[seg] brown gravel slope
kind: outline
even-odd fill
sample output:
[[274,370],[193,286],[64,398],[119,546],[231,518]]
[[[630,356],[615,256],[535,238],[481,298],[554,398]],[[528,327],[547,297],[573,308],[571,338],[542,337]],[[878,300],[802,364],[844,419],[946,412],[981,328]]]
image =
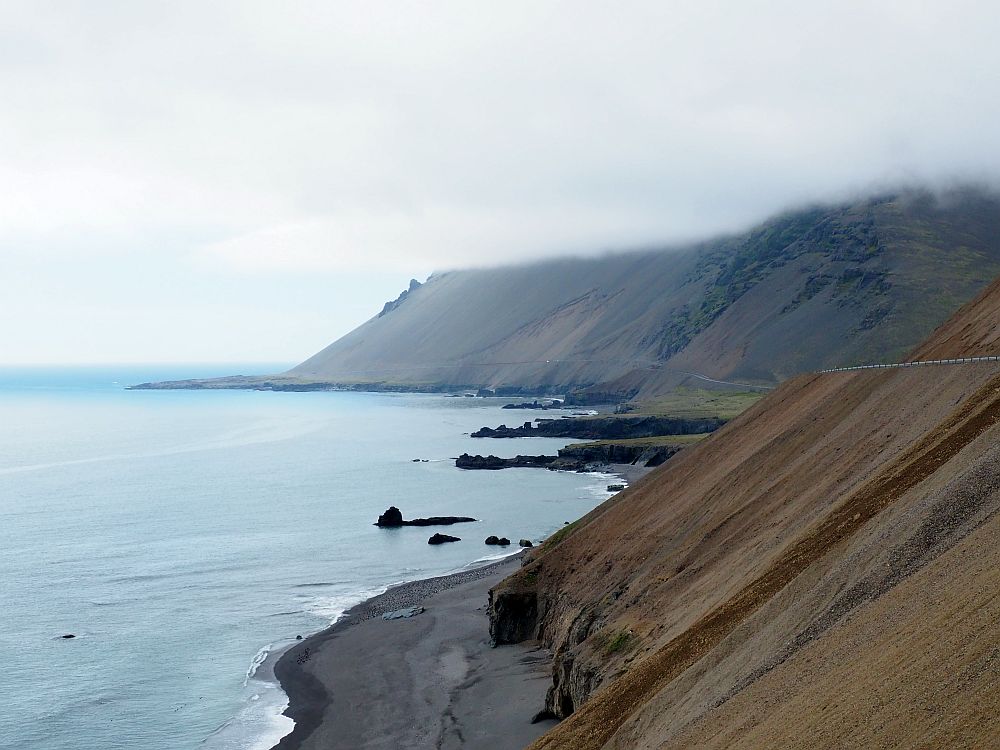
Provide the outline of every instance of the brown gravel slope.
[[[533,745],[538,748],[731,747],[991,747],[995,741],[1000,639],[995,598],[1000,472],[995,445],[1000,434],[1000,366],[978,365],[809,376],[790,381],[734,422],[589,515],[493,592],[499,613],[508,593],[535,598],[537,617],[522,606],[521,616],[556,652],[548,709],[567,720]],[[1000,286],[995,285],[941,329],[920,351],[944,357],[989,352],[1000,323]]]

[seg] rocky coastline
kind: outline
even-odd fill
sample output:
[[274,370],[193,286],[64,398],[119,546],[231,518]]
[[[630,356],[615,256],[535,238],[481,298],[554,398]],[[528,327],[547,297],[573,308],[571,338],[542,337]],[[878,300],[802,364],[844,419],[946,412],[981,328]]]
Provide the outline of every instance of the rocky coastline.
[[683,449],[685,445],[654,445],[601,443],[571,445],[559,450],[557,455],[520,455],[510,458],[503,458],[492,455],[473,455],[465,453],[456,458],[456,467],[465,470],[500,470],[510,468],[542,468],[554,471],[567,471],[582,472],[616,470],[615,466],[628,465],[654,469]]
[[536,399],[530,402],[514,403],[508,403],[501,407],[504,410],[546,410],[560,409],[564,408],[563,401],[555,399],[543,402]]
[[[399,712],[416,688],[403,681],[371,698],[382,707],[366,707],[364,723],[355,718],[334,727],[328,719],[344,709],[342,695],[355,690],[350,674],[339,668],[340,660],[354,658],[343,651],[347,632],[357,632],[350,638],[364,644],[360,650],[382,665],[385,660],[378,654],[390,644],[355,627],[372,628],[373,634],[396,623],[424,624],[442,616],[441,606],[476,612],[481,621],[478,627],[463,635],[470,660],[508,665],[513,656],[496,645],[514,642],[534,620],[513,611],[519,606],[531,608],[530,596],[519,604],[507,593],[494,604],[488,594],[506,576],[519,570],[510,557],[499,563],[450,576],[406,584],[356,606],[330,629],[302,640],[279,657],[273,671],[289,698],[287,714],[295,720],[295,729],[277,745],[276,750],[347,747],[369,734],[389,716]],[[456,466],[463,469],[544,468],[552,470],[614,472],[632,481],[679,450],[681,446],[634,446],[589,443],[564,447],[556,456],[519,455],[512,458],[463,454],[456,459]],[[531,660],[518,656],[520,663],[529,665],[533,691],[522,696],[523,705],[511,706],[486,723],[499,722],[504,728],[476,727],[491,736],[491,746],[512,749],[522,747],[553,724],[553,720],[537,714],[551,683],[548,667],[550,654]],[[597,420],[581,429],[577,426],[583,419],[540,420],[559,426],[541,429],[566,432],[559,436],[584,438],[611,433],[630,436],[663,430],[664,421],[646,418],[631,419],[624,432]],[[391,505],[374,523],[381,528],[444,526],[477,522],[467,516],[436,516],[405,519],[400,509]],[[504,683],[505,677],[499,674],[482,683],[482,690],[507,702],[518,689]],[[431,545],[461,542],[460,537],[435,532],[427,541]],[[668,428],[679,430],[717,426],[673,420]],[[477,704],[461,720],[480,723],[485,709]],[[485,544],[503,548],[512,544],[507,537],[487,536]],[[432,637],[421,637],[421,648],[444,647]],[[376,730],[380,737],[404,731],[399,725]],[[519,558],[534,544],[531,540],[521,538]],[[434,626],[450,634],[454,626],[440,621]],[[339,653],[336,670],[329,660]],[[536,408],[537,400],[523,408]],[[492,614],[494,605],[501,614]]]
[[623,416],[576,417],[556,419],[539,419],[534,423],[527,421],[518,427],[508,427],[504,423],[495,428],[485,427],[470,434],[474,438],[500,438],[543,437],[606,440],[617,440],[706,433],[712,432],[723,426],[727,420],[717,417],[693,419],[658,416],[627,417]]
[[571,459],[562,460],[559,456],[539,455],[520,455],[510,458],[501,458],[491,454],[487,456],[463,454],[456,458],[456,468],[470,470],[498,470],[510,468],[544,468],[552,470],[579,471],[584,470],[584,466],[581,462]]

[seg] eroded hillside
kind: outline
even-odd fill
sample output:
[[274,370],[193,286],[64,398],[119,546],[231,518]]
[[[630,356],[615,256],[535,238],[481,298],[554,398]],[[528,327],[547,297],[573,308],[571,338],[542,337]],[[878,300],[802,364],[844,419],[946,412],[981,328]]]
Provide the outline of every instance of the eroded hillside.
[[[537,743],[536,748],[771,747],[988,747],[998,735],[1000,570],[1000,467],[999,463],[1000,367],[994,363],[800,376],[789,381],[738,418],[544,544],[529,564],[492,594],[493,632],[499,642],[538,637],[554,649],[553,685],[546,709],[565,720]],[[1000,283],[996,283],[920,346],[917,355],[955,356],[990,353],[1000,322]]]

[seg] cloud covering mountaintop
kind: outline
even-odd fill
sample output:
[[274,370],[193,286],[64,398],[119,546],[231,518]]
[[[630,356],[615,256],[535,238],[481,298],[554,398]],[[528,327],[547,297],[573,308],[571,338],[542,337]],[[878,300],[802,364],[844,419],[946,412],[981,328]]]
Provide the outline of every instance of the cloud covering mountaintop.
[[[656,245],[741,229],[780,209],[886,184],[992,180],[1000,170],[997,142],[999,53],[993,39],[1000,12],[993,2],[741,3],[433,3],[30,3],[5,7],[0,82],[5,104],[0,127],[0,250],[21,274],[66,274],[44,282],[51,304],[62,287],[83,280],[99,289],[90,321],[91,329],[136,318],[141,271],[127,270],[130,258],[168,282],[143,290],[143,302],[169,309],[177,298],[157,289],[210,285],[213,293],[195,294],[196,309],[175,337],[161,314],[148,321],[166,335],[165,344],[197,356],[228,340],[239,350],[251,339],[230,336],[240,319],[259,329],[278,316],[303,334],[280,357],[307,350],[320,340],[361,322],[360,289],[377,301],[407,278],[436,270]],[[325,279],[333,301],[296,313],[269,305],[260,273]],[[25,299],[23,277],[0,288],[11,303],[29,306],[38,325],[30,339],[56,334],[60,312]],[[123,342],[99,339],[90,347],[110,351]],[[27,351],[28,336],[3,348]]]

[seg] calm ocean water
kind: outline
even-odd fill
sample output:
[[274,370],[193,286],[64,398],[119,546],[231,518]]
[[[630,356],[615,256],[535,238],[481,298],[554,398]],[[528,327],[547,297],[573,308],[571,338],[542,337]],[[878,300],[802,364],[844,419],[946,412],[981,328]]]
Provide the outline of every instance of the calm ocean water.
[[[462,472],[449,460],[463,451],[503,454],[554,452],[565,440],[475,441],[465,434],[485,424],[522,421],[525,416],[501,411],[497,400],[390,394],[124,391],[124,385],[145,380],[275,371],[277,367],[129,367],[0,369],[0,637],[7,664],[0,685],[0,747],[26,750],[267,748],[291,726],[278,716],[285,698],[276,685],[254,676],[255,665],[271,650],[325,626],[351,605],[393,583],[450,572],[491,555],[482,541],[489,534],[539,539],[603,501],[608,478],[533,470]],[[406,515],[473,515],[483,522],[458,528],[464,542],[431,548],[428,529],[377,530],[371,523],[391,503]]]

